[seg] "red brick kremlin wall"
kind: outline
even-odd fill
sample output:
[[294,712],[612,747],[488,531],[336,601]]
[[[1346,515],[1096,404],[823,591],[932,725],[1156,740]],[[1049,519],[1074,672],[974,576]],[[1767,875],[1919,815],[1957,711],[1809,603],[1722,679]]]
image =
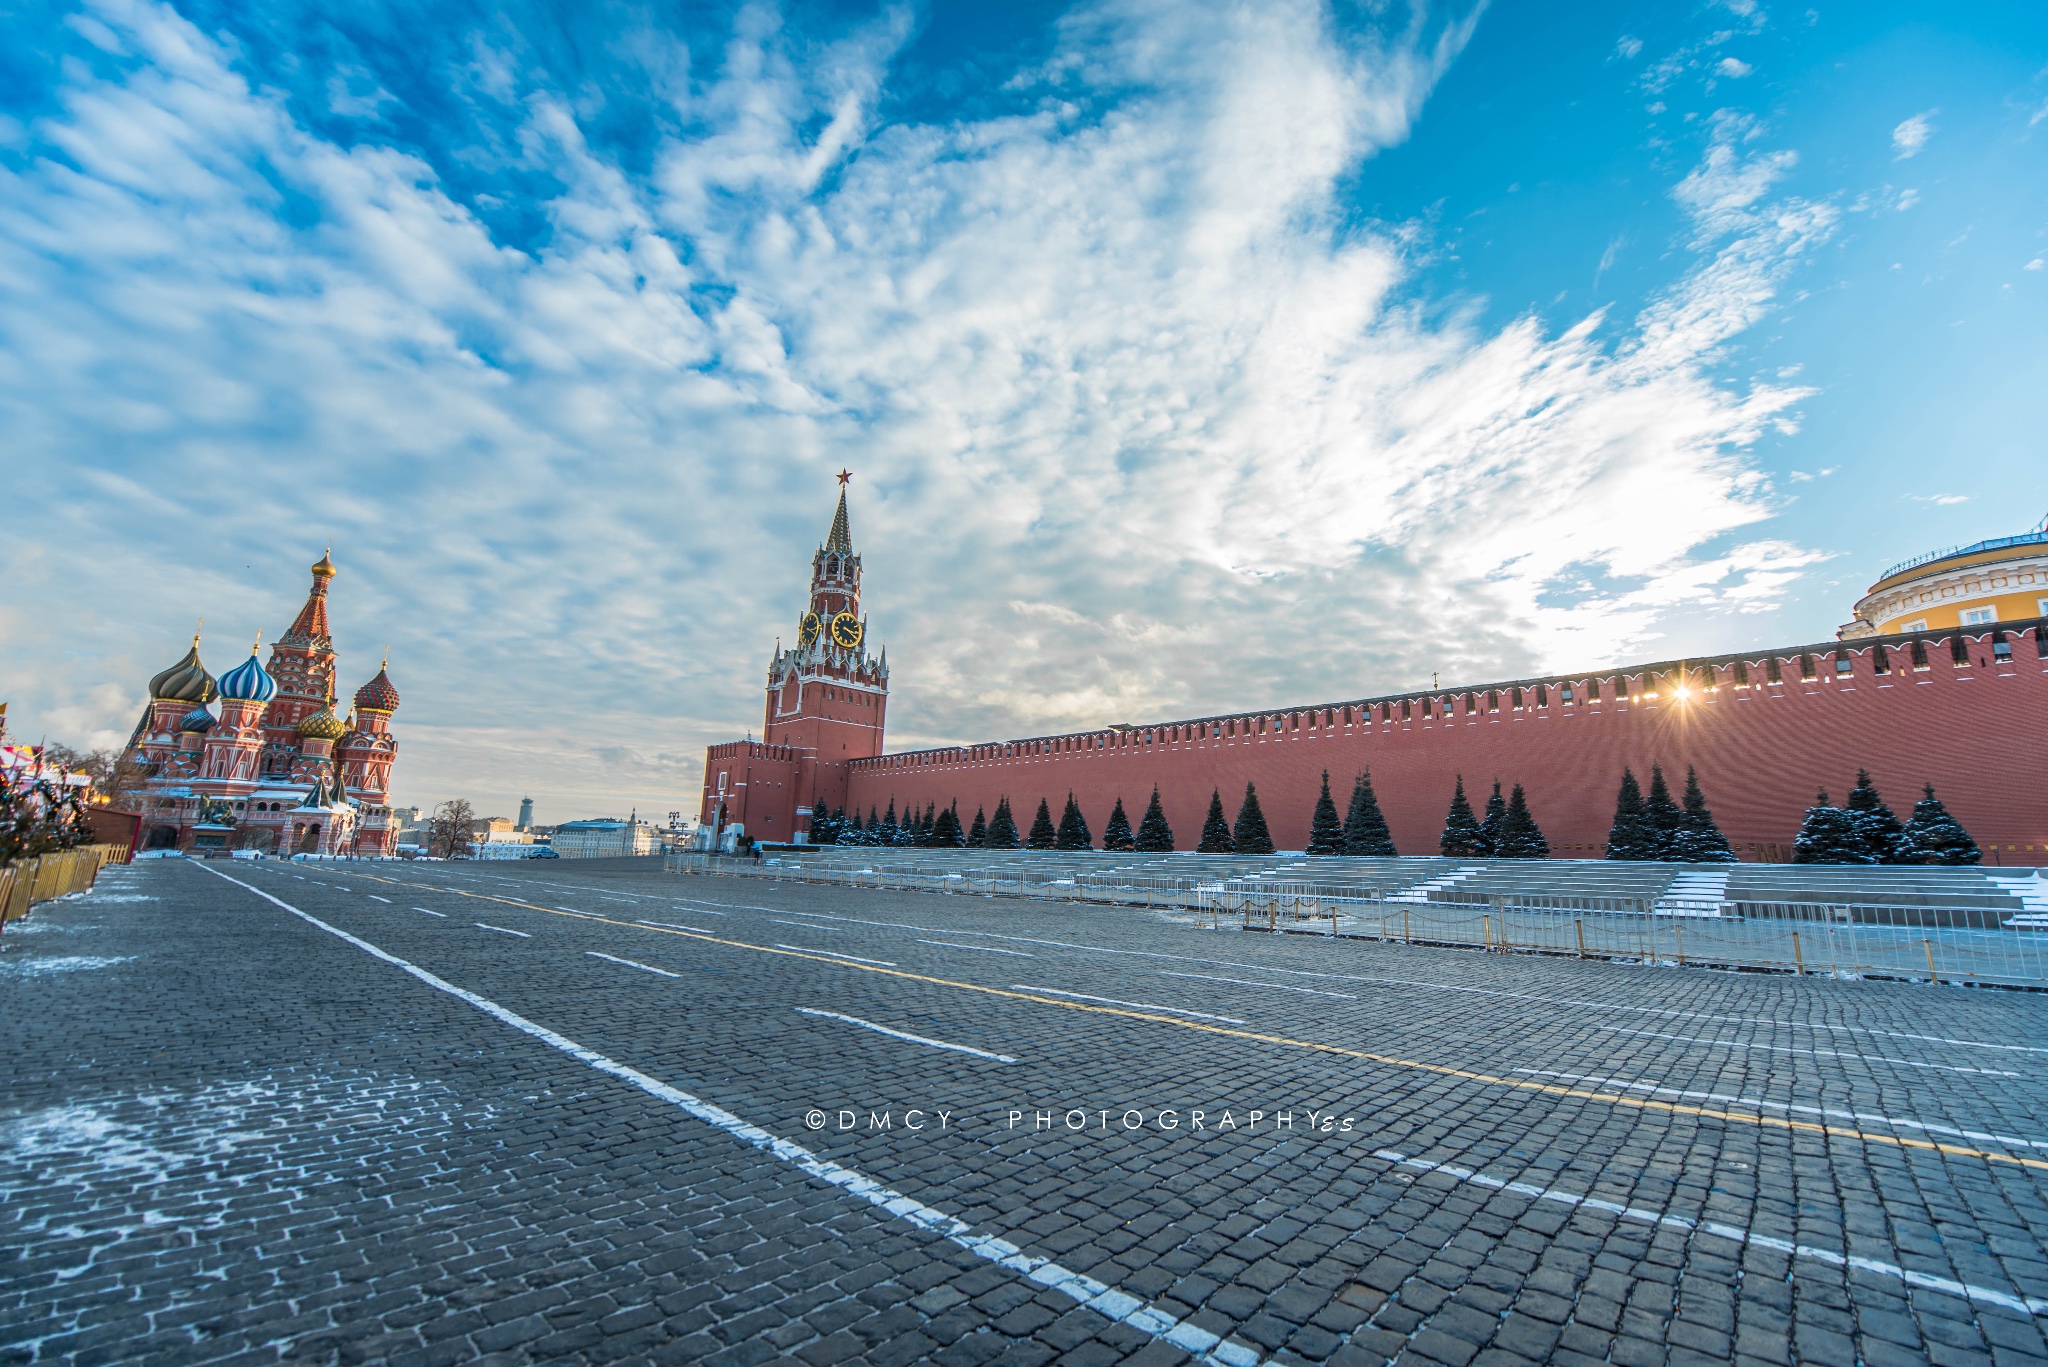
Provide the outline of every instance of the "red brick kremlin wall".
[[[1398,849],[1405,854],[1434,854],[1458,773],[1478,809],[1495,779],[1524,785],[1536,818],[1559,857],[1590,857],[1603,852],[1623,765],[1632,766],[1647,788],[1650,765],[1661,762],[1677,797],[1688,763],[1696,766],[1720,827],[1744,859],[1789,860],[1791,840],[1818,786],[1840,803],[1863,766],[1903,821],[1926,780],[1985,849],[1986,864],[2048,864],[2048,663],[2037,640],[2047,624],[2032,621],[1973,636],[1891,637],[1629,668],[1594,678],[1550,676],[1468,690],[1444,691],[887,755],[848,765],[848,811],[958,803],[964,821],[1008,795],[1021,831],[1045,797],[1056,820],[1071,789],[1097,841],[1118,797],[1135,828],[1156,783],[1179,849],[1194,847],[1214,788],[1222,791],[1227,816],[1234,818],[1247,780],[1255,782],[1277,846],[1303,849],[1323,769],[1342,815],[1355,773],[1368,767]],[[1966,643],[1967,665],[1954,663],[1954,640]],[[1684,701],[1675,696],[1681,676],[1693,691]],[[1767,682],[1773,657],[1782,682]],[[1928,663],[1912,663],[1916,640]]]

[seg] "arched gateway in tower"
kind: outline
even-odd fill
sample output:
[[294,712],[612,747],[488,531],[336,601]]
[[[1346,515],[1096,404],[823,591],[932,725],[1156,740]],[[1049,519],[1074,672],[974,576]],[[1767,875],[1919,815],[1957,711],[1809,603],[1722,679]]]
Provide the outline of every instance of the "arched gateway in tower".
[[851,474],[841,471],[839,499],[827,536],[814,554],[808,600],[797,621],[794,646],[786,648],[779,641],[768,668],[762,740],[724,743],[707,748],[700,821],[721,831],[736,826],[758,841],[799,842],[807,838],[812,812],[846,804],[848,765],[883,753],[889,674],[885,650],[870,655],[867,619],[861,611],[861,560],[851,538],[846,487]]

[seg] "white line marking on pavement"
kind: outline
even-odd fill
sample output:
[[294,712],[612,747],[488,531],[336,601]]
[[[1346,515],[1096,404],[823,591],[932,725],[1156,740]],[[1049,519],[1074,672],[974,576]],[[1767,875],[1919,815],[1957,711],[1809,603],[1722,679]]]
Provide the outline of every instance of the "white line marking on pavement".
[[1811,1049],[1708,1039],[1618,1027],[1594,1027],[1596,1032],[1621,1034],[1697,1044],[1718,1048],[1849,1059],[1915,1068],[2011,1078],[2026,1076],[2019,1072],[1973,1068],[1965,1066],[1939,1064],[1823,1049]]
[[1025,952],[1004,949],[991,946],[968,945],[930,940],[918,940],[917,943],[958,949],[972,950],[979,952],[991,952],[1018,957],[1037,957]]
[[373,900],[379,901],[388,905],[392,903],[391,899],[386,898],[372,894],[365,894]]
[[1162,970],[1160,975],[1178,978],[1194,979],[1326,997],[1356,1000],[1355,995],[1277,984],[1235,979],[1203,974],[1182,973]]
[[2048,1314],[2048,1298],[2032,1298],[1926,1274],[1893,1264],[1783,1240],[1714,1221],[1698,1221],[1526,1183],[1507,1181],[1468,1169],[1410,1158],[1391,1150],[1377,1150],[1374,1156],[1398,1165],[1536,1199],[1599,1210],[1628,1219],[1694,1233],[1702,1233],[1836,1266],[1899,1279],[1909,1285],[1996,1305],[2028,1315]]
[[411,909],[439,918],[446,919],[447,914],[416,906]]
[[769,918],[771,923],[786,926],[830,933],[838,933],[844,928],[838,927],[812,924],[805,922],[793,922],[777,920]]
[[1257,1349],[1218,1336],[1052,1260],[1029,1254],[1010,1241],[977,1232],[963,1220],[888,1188],[856,1170],[835,1163],[740,1119],[731,1113],[578,1044],[479,995],[456,986],[368,942],[328,924],[239,879],[207,869],[326,932],[595,1069],[612,1076],[715,1127],[919,1229],[932,1232],[979,1257],[1061,1293],[1112,1320],[1124,1323],[1196,1356],[1198,1361],[1229,1367],[1255,1367],[1262,1361]]
[[1112,999],[1032,985],[1012,984],[1012,989],[1040,993],[1072,999],[1146,1010],[1167,1012],[1199,1019],[1212,1020],[1237,1025],[1245,1025],[1250,1023],[1242,1019],[1161,1005]]
[[879,966],[896,967],[893,962],[866,958],[824,949],[784,944],[778,942],[775,947],[796,952],[820,955]]
[[595,951],[584,951],[587,955],[673,979],[679,979],[684,975],[639,962]]
[[849,1015],[797,1006],[797,1011],[808,1016],[832,1019],[855,1025],[888,1036],[944,1050],[960,1052],[1009,1064],[1021,1062],[1018,1058],[965,1045],[943,1041],[901,1031]]
[[2034,1140],[1873,1113],[1770,1101],[1736,1095],[1675,1088],[1658,1083],[1518,1067],[1512,1072],[1690,1099],[1749,1106],[1762,1110],[1771,1110],[1869,1122],[2021,1147],[2048,1148],[2048,1141]]
[[532,938],[531,934],[484,923],[473,923],[476,927],[522,938]]
[[709,935],[715,933],[701,928],[681,925],[677,923],[654,921],[641,921],[636,924],[686,931],[693,933]]
[[[1776,1029],[1825,1031],[1906,1039],[1986,1049],[2048,1054],[2048,1047],[1918,1034],[1873,1027],[1726,1015],[1648,1006],[1605,1002],[1374,975],[1320,972],[1154,951],[1138,951],[1030,937],[805,912],[800,914],[857,924],[989,938],[1068,948],[1094,953],[1132,956],[1396,987],[1420,987],[1441,991],[1619,1012],[1759,1025]],[[719,906],[773,911],[781,909],[715,902]]]

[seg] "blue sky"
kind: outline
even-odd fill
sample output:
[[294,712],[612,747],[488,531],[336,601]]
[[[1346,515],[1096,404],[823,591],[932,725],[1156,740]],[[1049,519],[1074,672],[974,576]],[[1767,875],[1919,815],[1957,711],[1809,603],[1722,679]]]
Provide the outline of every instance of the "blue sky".
[[399,798],[509,810],[530,792],[547,818],[692,806],[703,745],[759,724],[761,670],[777,634],[790,635],[840,466],[849,466],[875,630],[890,646],[897,744],[963,741],[1670,655],[1826,638],[1885,564],[1935,546],[2021,530],[2047,513],[2048,12],[2029,4],[1382,7],[1118,2],[1061,6],[96,4],[10,7],[0,57],[0,400],[11,514],[0,534],[0,687],[21,733],[112,744],[201,614],[216,671],[288,621],[330,536],[344,677],[368,677],[387,642],[401,693]]

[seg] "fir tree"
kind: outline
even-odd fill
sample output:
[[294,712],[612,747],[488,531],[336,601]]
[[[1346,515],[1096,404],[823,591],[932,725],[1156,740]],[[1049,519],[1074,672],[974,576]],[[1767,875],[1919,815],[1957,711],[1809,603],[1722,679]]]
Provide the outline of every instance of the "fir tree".
[[1054,848],[1064,851],[1093,849],[1092,836],[1074,796],[1070,790],[1055,836]]
[[899,828],[898,828],[895,805],[892,797],[881,823],[875,830],[875,844],[883,846],[892,846],[898,843]]
[[1025,847],[1036,850],[1048,850],[1056,847],[1057,834],[1051,818],[1047,799],[1042,798],[1037,814],[1025,840]]
[[985,844],[989,827],[982,808],[978,806],[976,815],[966,838],[966,845],[971,848],[982,848]]
[[1866,769],[1859,769],[1856,783],[1844,804],[1868,850],[1879,863],[1896,863],[1897,846],[1904,828],[1895,815],[1884,803]]
[[1164,815],[1158,790],[1155,784],[1148,807],[1142,819],[1135,838],[1135,849],[1142,852],[1171,852],[1174,848],[1174,835]]
[[1816,805],[1807,809],[1794,842],[1794,863],[1817,864],[1867,864],[1876,862],[1867,850],[1849,812],[1831,805],[1824,789],[1817,794]]
[[937,811],[935,803],[929,803],[919,824],[919,833],[928,848],[935,843],[937,820]]
[[862,822],[857,809],[851,819],[842,823],[835,842],[837,845],[852,846],[862,844]]
[[1475,858],[1484,856],[1483,834],[1463,788],[1461,773],[1457,776],[1454,794],[1440,841],[1440,855],[1453,858]]
[[1684,799],[1682,824],[1667,853],[1666,858],[1679,862],[1702,863],[1736,862],[1736,857],[1724,835],[1720,832],[1706,803],[1694,767],[1689,765]]
[[957,804],[937,813],[929,843],[933,848],[959,849],[964,843],[957,811]]
[[1330,792],[1328,771],[1322,773],[1321,790],[1313,811],[1310,836],[1305,852],[1310,855],[1335,855],[1343,853],[1344,832]]
[[1616,809],[1607,844],[1606,859],[1622,861],[1642,861],[1654,859],[1659,853],[1654,831],[1648,820],[1640,786],[1631,769],[1625,767],[1617,797]]
[[1102,846],[1105,851],[1129,852],[1137,846],[1119,795],[1105,827]]
[[1507,804],[1502,794],[1500,781],[1496,779],[1486,806],[1485,815],[1480,822],[1482,854],[1490,857],[1501,855],[1502,828],[1506,816]]
[[1898,840],[1894,855],[1894,862],[1916,864],[1973,865],[1981,861],[1981,851],[1969,834],[1937,798],[1931,783],[1925,786],[1925,795],[1916,805]]
[[1529,809],[1522,784],[1516,783],[1505,807],[1495,850],[1496,856],[1507,858],[1547,859],[1551,853],[1548,843]]
[[1368,770],[1361,773],[1355,781],[1344,829],[1344,854],[1358,856],[1390,857],[1397,855],[1387,824],[1379,808]]
[[1201,837],[1197,847],[1197,853],[1214,853],[1227,854],[1235,852],[1231,831],[1225,817],[1219,790],[1212,789],[1212,800]]
[[1232,830],[1232,840],[1237,852],[1247,854],[1272,854],[1275,848],[1253,784],[1248,781],[1245,795]]
[[1683,824],[1683,811],[1672,799],[1659,764],[1653,764],[1652,781],[1644,807],[1645,821],[1653,834],[1654,851],[1645,857],[1654,860],[1665,860],[1671,857],[1670,851]]
[[1015,850],[1021,844],[1007,795],[999,798],[995,812],[988,825],[983,842],[983,847],[992,850]]

